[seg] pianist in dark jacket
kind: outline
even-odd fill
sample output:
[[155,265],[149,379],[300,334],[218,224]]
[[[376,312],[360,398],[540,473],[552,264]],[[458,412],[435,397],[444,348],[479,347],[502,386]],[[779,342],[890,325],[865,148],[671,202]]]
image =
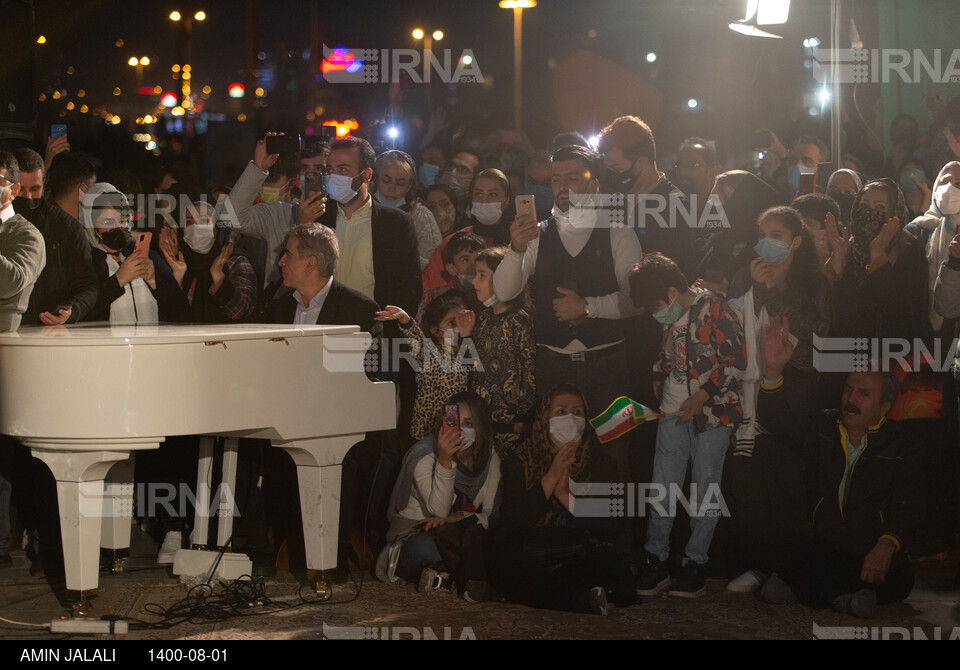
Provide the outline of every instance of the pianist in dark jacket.
[[152,250],[147,258],[133,253],[129,224],[131,209],[128,199],[109,183],[99,182],[89,188],[80,209],[81,222],[91,247],[94,266],[100,283],[97,301],[86,318],[90,321],[109,321],[116,324],[154,323],[185,320],[188,305],[185,297],[165,262]]
[[336,235],[330,228],[318,223],[296,225],[288,231],[284,249],[279,261],[284,285],[294,290],[274,300],[268,310],[267,320],[272,323],[332,325],[358,325],[362,331],[367,332],[377,338],[382,333],[382,324],[374,320],[375,313],[380,310],[378,304],[363,294],[336,281],[333,276],[339,257],[339,250]]

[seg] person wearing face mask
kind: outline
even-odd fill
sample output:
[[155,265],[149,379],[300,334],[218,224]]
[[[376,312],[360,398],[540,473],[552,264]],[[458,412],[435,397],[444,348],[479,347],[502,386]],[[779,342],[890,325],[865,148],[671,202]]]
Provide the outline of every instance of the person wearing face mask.
[[481,305],[477,298],[473,283],[475,275],[475,258],[486,246],[482,237],[462,229],[451,236],[443,251],[445,257],[444,276],[450,278],[443,284],[423,291],[416,318],[418,322],[422,322],[426,308],[436,297],[451,290],[461,292],[469,310],[480,311]]
[[502,470],[502,500],[498,530],[489,536],[485,545],[488,578],[492,587],[508,601],[539,608],[606,615],[608,608],[608,593],[615,606],[626,607],[636,602],[635,584],[627,563],[607,543],[619,534],[623,518],[591,518],[578,514],[576,496],[570,493],[572,483],[616,482],[616,467],[612,460],[597,449],[598,441],[586,418],[589,414],[582,392],[573,384],[566,383],[549,390],[540,403],[531,434],[516,451],[504,456]]
[[[934,188],[931,194],[929,210],[909,223],[906,230],[921,238],[926,237],[926,252],[928,263],[930,289],[933,293],[930,315],[931,325],[935,331],[940,331],[944,324],[944,312],[937,308],[936,287],[940,284],[950,287],[954,284],[953,268],[958,266],[952,255],[954,240],[958,232],[957,223],[960,219],[960,162],[953,161],[944,166],[934,183]],[[942,307],[952,314],[956,311],[942,293],[940,300]],[[948,337],[952,337],[952,333],[944,333]]]
[[[603,192],[633,195],[639,202],[642,196],[650,196],[649,210],[659,209],[661,220],[671,221],[672,211],[690,209],[686,195],[658,170],[656,146],[651,128],[636,116],[624,116],[616,119],[601,131],[598,145],[606,170],[603,181]],[[646,213],[643,220],[634,221],[634,213],[627,209],[627,227],[634,227],[644,251],[659,251],[676,260],[684,271],[692,275],[699,259],[692,257],[692,244],[702,231],[675,220],[675,227],[667,228],[651,213]]]
[[857,172],[849,169],[839,169],[830,175],[827,183],[826,194],[835,200],[840,208],[840,216],[839,221],[844,225],[849,226],[854,201],[863,184],[863,180]]
[[471,199],[471,187],[482,166],[482,158],[474,151],[468,149],[459,151],[451,158],[445,169],[441,171],[435,183],[447,185],[457,194],[459,205],[464,206],[468,205]]
[[328,160],[328,173],[324,175],[324,186],[332,203],[318,221],[336,231],[340,253],[340,260],[335,272],[335,278],[345,285],[366,295],[381,305],[396,305],[411,313],[415,312],[422,293],[418,245],[415,226],[409,214],[380,204],[368,191],[375,161],[375,154],[368,141],[355,137],[344,137],[333,142]]
[[[627,348],[624,319],[637,313],[629,297],[629,277],[631,269],[641,258],[640,243],[628,228],[611,228],[597,223],[596,210],[580,206],[581,201],[598,191],[598,156],[588,148],[567,145],[553,155],[553,180],[554,206],[551,217],[541,224],[528,214],[517,216],[512,225],[510,246],[494,275],[495,293],[500,300],[514,300],[529,285],[533,296],[537,343],[536,377],[539,387],[550,388],[567,380],[577,380],[590,406],[606,408],[615,398],[628,392],[630,385],[625,358]],[[618,460],[627,475],[626,453],[621,453]],[[620,449],[612,443],[604,449]]]
[[122,325],[186,320],[188,307],[186,298],[160,255],[151,250],[146,257],[133,253],[133,239],[128,227],[131,210],[128,199],[109,183],[101,182],[91,186],[80,212],[84,232],[91,247],[94,268],[100,281],[97,301],[87,316],[88,321],[106,321]]
[[[492,446],[492,427],[489,409],[482,399],[473,393],[461,392],[448,397],[439,396],[437,411],[438,420],[428,435],[411,447],[404,457],[388,510],[390,525],[387,534],[388,543],[378,559],[375,571],[380,580],[392,583],[416,582],[422,592],[458,589],[461,595],[472,602],[488,599],[482,557],[482,545],[486,531],[497,512],[501,471],[500,459]],[[449,405],[457,406],[457,413],[439,420],[440,410]]]
[[45,245],[42,235],[29,221],[14,211],[13,202],[20,190],[20,169],[15,157],[10,152],[0,152],[0,281],[5,288],[5,296],[0,303],[0,332],[14,331],[19,327],[22,315],[28,305],[30,294],[46,263]]
[[436,184],[441,170],[447,163],[447,155],[443,147],[437,144],[430,144],[423,147],[420,153],[422,162],[417,172],[418,180],[421,186],[425,188]]
[[96,302],[98,283],[93,267],[90,247],[79,222],[43,196],[43,158],[32,149],[20,149],[14,152],[21,169],[20,180],[23,187],[13,202],[14,211],[29,220],[43,235],[48,262],[38,278],[30,295],[30,301],[20,323],[54,325],[76,322],[84,318]]
[[[272,300],[283,285],[277,262],[283,250],[287,230],[296,224],[316,221],[325,212],[327,200],[322,192],[316,192],[307,197],[301,196],[298,202],[292,199],[292,189],[300,171],[300,164],[295,158],[288,158],[281,163],[279,154],[266,154],[266,137],[276,135],[271,132],[257,143],[253,159],[247,166],[223,203],[220,219],[246,236],[266,242],[264,275],[263,279],[264,297]],[[266,186],[270,174],[274,175],[274,183]]]
[[419,186],[413,159],[403,151],[391,150],[381,154],[374,163],[373,181],[375,188],[374,196],[382,205],[399,209],[410,214],[417,233],[421,270],[425,269],[431,256],[441,242],[441,235],[433,214],[419,199]]
[[[663,342],[655,369],[658,379],[655,383],[655,392],[660,398],[660,412],[669,415],[658,422],[652,481],[668,490],[683,487],[688,465],[692,461],[691,482],[696,484],[696,499],[701,503],[710,487],[720,487],[722,471],[732,431],[743,419],[743,391],[741,378],[747,367],[747,353],[743,331],[736,313],[726,301],[711,293],[692,287],[674,262],[659,253],[645,255],[630,277],[631,297],[638,306],[645,306],[655,319],[663,325]],[[674,518],[653,506],[648,517],[647,532],[637,589],[639,595],[655,595],[669,586],[669,596],[694,599],[705,593],[703,569],[718,520],[716,516],[696,516],[690,519],[690,538],[685,547],[682,572],[672,584],[668,560],[670,549],[669,540]]]
[[449,186],[437,184],[425,188],[424,195],[426,205],[433,215],[443,238],[444,238],[469,225],[469,221],[465,214],[457,206],[457,199],[455,194]]
[[500,170],[491,168],[483,171],[473,180],[470,190],[471,199],[466,212],[469,224],[443,239],[423,272],[423,286],[425,291],[445,285],[457,288],[457,278],[449,272],[446,247],[456,234],[468,232],[472,232],[481,238],[486,246],[496,246],[508,243],[510,238],[510,224],[513,220],[516,212],[512,197],[508,179]]
[[189,321],[199,323],[224,323],[244,321],[252,311],[257,295],[257,277],[252,265],[242,253],[234,251],[234,243],[221,244],[215,224],[215,207],[204,201],[198,201],[186,209],[181,239],[173,229],[165,226],[161,232],[161,251],[190,304]]
[[473,285],[477,298],[484,305],[476,318],[476,324],[468,323],[460,331],[461,338],[471,338],[479,356],[479,365],[471,372],[468,389],[476,393],[490,405],[494,423],[494,449],[502,456],[515,452],[524,435],[528,434],[537,400],[535,381],[535,364],[536,350],[533,321],[525,306],[526,298],[523,294],[509,301],[499,301],[493,289],[493,276],[507,249],[501,247],[482,250],[476,257]]
[[854,202],[850,229],[851,237],[846,240],[840,239],[828,225],[834,250],[827,267],[838,278],[837,289],[839,310],[836,334],[842,337],[917,338],[928,340],[932,334],[929,312],[928,264],[924,249],[915,236],[903,229],[906,219],[906,210],[903,196],[898,186],[889,178],[865,184]]
[[404,336],[409,340],[415,362],[416,378],[416,395],[413,406],[413,415],[410,426],[410,437],[414,440],[419,440],[426,436],[439,419],[439,399],[467,389],[468,374],[472,366],[472,361],[463,361],[466,354],[461,348],[460,327],[465,325],[472,315],[468,310],[460,292],[451,290],[434,299],[426,309],[421,325],[398,306],[388,305],[383,311],[377,312],[376,321],[397,321]]
[[[747,367],[743,377],[743,420],[736,429],[734,449],[725,470],[724,494],[731,516],[720,521],[727,532],[718,531],[712,554],[736,576],[745,570],[772,572],[796,538],[792,531],[804,522],[795,513],[807,503],[805,473],[811,470],[810,464],[771,439],[758,422],[757,409],[761,380],[764,329],[773,317],[787,319],[794,337],[794,355],[785,373],[789,379],[790,406],[797,417],[797,424],[807,430],[817,424],[819,373],[813,364],[813,335],[828,337],[831,325],[831,292],[829,282],[821,271],[804,221],[795,208],[781,206],[769,209],[758,217],[759,243],[753,248],[758,258],[735,275],[728,292],[729,304],[738,314],[746,342]],[[727,586],[730,591],[754,589],[760,584],[748,571]],[[836,208],[836,203],[821,194],[809,194],[801,198],[819,198]],[[817,435],[810,433],[801,439],[814,441]],[[777,511],[772,511],[771,500],[778,500]]]

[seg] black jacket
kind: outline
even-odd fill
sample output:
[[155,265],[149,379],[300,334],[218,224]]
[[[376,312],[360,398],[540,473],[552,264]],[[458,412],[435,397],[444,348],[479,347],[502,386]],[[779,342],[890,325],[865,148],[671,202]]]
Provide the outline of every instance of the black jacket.
[[67,323],[72,323],[84,318],[93,307],[97,299],[98,281],[92,262],[91,249],[79,222],[54,203],[44,198],[37,200],[15,198],[13,209],[33,224],[44,238],[47,262],[34,286],[27,309],[21,320],[22,325],[41,323],[39,316],[41,312],[50,312],[56,315],[58,305],[71,305],[73,311]]
[[[361,330],[377,337],[382,329],[382,322],[375,321],[375,313],[380,309],[377,303],[358,291],[347,287],[331,278],[332,284],[316,321],[316,325],[358,325]],[[285,324],[292,324],[296,315],[297,303],[292,291],[274,300],[269,309],[267,319],[268,323]]]
[[846,455],[837,412],[825,412],[820,415],[817,426],[817,442],[813,445],[800,445],[795,437],[803,434],[795,419],[801,416],[790,407],[790,395],[781,391],[759,393],[758,417],[763,426],[784,444],[807,452],[815,470],[814,508],[811,517],[815,539],[828,542],[844,553],[862,555],[868,553],[883,535],[895,537],[904,549],[908,547],[920,523],[919,471],[915,451],[922,447],[909,436],[915,432],[914,421],[884,421],[877,429],[868,431],[865,445],[846,484],[846,499],[841,510],[839,493],[846,466]]
[[[397,209],[383,206],[372,197],[371,229],[372,237],[372,251],[375,283],[374,296],[376,303],[382,306],[391,305],[399,306],[409,314],[416,314],[422,291],[421,275],[416,231],[411,216]],[[338,207],[333,202],[318,221],[331,228],[336,229]]]

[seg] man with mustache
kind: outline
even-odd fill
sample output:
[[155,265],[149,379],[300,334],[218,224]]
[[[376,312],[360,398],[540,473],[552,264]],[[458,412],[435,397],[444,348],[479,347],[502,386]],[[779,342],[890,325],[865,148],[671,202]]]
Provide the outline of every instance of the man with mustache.
[[863,618],[874,618],[878,604],[902,601],[913,588],[913,576],[905,549],[920,517],[916,462],[906,429],[884,420],[898,394],[898,380],[892,372],[851,372],[846,377],[839,414],[824,415],[817,426],[817,444],[797,444],[796,437],[803,434],[795,422],[796,413],[791,411],[789,394],[781,392],[784,385],[783,369],[793,352],[787,317],[773,317],[764,337],[764,378],[758,404],[758,416],[764,427],[787,445],[806,452],[814,474],[815,487],[812,533],[803,547],[798,547],[796,564],[782,567],[782,579],[773,574],[760,589],[761,598],[773,603],[801,602],[813,606],[832,606],[837,610]]

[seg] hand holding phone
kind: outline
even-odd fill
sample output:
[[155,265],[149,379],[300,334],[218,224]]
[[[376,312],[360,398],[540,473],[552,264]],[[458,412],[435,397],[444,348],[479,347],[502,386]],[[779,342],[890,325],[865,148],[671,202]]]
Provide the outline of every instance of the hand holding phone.
[[149,251],[152,238],[152,232],[144,232],[139,234],[136,241],[134,255],[146,258],[149,256]]

